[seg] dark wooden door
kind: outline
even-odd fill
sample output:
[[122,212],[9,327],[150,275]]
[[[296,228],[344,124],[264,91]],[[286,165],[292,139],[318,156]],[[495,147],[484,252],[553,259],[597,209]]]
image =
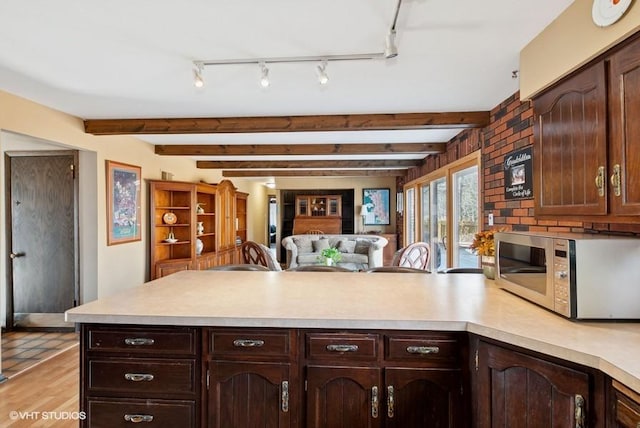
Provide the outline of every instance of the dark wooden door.
[[380,368],[354,367],[340,367],[308,366],[307,371],[307,428],[372,428],[381,426],[381,420],[384,416],[383,398],[384,394],[381,383],[381,372]]
[[57,326],[64,325],[62,315],[64,311],[74,306],[76,299],[76,267],[77,217],[75,176],[76,153],[40,154],[8,154],[10,201],[10,260],[13,315],[12,326]]
[[461,375],[459,370],[433,369],[387,368],[385,372],[385,382],[386,404],[385,408],[387,428],[420,428],[425,427],[436,428],[461,427],[465,426]]
[[[479,346],[477,383],[478,409],[477,427],[508,427],[512,428],[525,427],[548,428],[555,427],[579,427],[595,426],[589,417],[590,406],[590,379],[587,373],[579,371],[531,356],[481,342]],[[582,425],[578,422],[584,417]]]
[[[618,215],[640,215],[640,119],[640,63],[640,42],[636,41],[612,56],[610,62],[609,108],[610,112],[610,160],[609,173],[611,189],[611,212]],[[615,189],[619,181],[619,192]]]
[[547,92],[534,100],[534,175],[535,215],[607,215],[607,124],[605,66],[603,62],[599,62]]
[[217,428],[279,428],[291,426],[291,410],[299,404],[294,402],[294,391],[298,386],[291,383],[290,364],[282,363],[241,363],[218,361],[214,361],[209,364],[210,381],[208,407],[208,427]]

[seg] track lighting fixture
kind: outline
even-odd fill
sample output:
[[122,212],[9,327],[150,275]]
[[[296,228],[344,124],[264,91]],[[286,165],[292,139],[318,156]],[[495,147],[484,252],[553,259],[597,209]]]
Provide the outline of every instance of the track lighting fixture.
[[396,31],[392,28],[387,35],[384,53],[385,58],[389,59],[397,56],[398,54],[397,46],[395,44],[395,39]]
[[258,64],[261,72],[260,82],[261,86],[266,88],[270,85],[268,64],[283,63],[321,62],[316,68],[318,76],[318,80],[321,85],[326,85],[329,79],[326,70],[327,63],[333,61],[386,60],[394,58],[398,56],[398,49],[395,43],[396,27],[397,22],[402,0],[397,0],[397,2],[391,26],[385,40],[384,50],[382,52],[353,54],[313,56],[277,57],[251,58],[237,59],[205,60],[197,60],[193,62],[194,66],[194,85],[199,88],[204,86],[204,81],[202,77],[202,72],[205,66],[211,66],[253,64]]
[[193,69],[194,77],[194,85],[196,88],[200,88],[204,87],[204,80],[202,76],[203,69],[203,65],[200,63],[194,63],[194,71]]
[[269,70],[264,62],[260,62],[259,64],[261,72],[261,74],[260,83],[262,87],[266,88],[270,85],[269,76]]
[[322,61],[317,67],[318,76],[318,80],[321,85],[325,85],[327,84],[329,80],[328,76],[326,72],[327,61]]

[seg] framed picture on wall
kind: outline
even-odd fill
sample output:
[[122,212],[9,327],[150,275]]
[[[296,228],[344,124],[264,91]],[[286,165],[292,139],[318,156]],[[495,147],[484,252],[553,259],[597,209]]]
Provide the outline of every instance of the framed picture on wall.
[[141,240],[141,167],[107,160],[106,165],[107,209],[107,245],[113,245]]
[[363,200],[362,212],[364,219],[363,225],[390,225],[390,188],[365,188],[363,191]]

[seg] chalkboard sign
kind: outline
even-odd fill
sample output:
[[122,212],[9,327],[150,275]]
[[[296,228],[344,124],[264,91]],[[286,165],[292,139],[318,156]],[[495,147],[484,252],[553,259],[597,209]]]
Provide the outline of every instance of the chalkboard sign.
[[506,155],[503,162],[505,182],[505,199],[509,200],[516,199],[524,199],[533,198],[533,191],[532,186],[533,182],[532,171],[532,147],[527,148],[512,152]]

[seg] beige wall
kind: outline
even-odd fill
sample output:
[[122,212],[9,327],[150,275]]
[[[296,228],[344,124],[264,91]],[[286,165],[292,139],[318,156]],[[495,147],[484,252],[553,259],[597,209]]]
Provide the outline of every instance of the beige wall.
[[609,27],[603,28],[597,26],[593,23],[591,15],[593,0],[575,0],[563,13],[521,51],[520,60],[520,95],[522,100],[529,99],[538,92],[587,62],[617,43],[640,29],[640,5],[632,3],[631,7],[619,21]]
[[[88,301],[114,292],[141,284],[148,276],[148,203],[147,186],[142,186],[142,241],[111,246],[106,246],[106,214],[105,159],[141,166],[143,179],[161,179],[161,170],[174,173],[174,180],[217,182],[221,180],[221,170],[198,170],[193,160],[183,157],[168,157],[154,155],[153,146],[134,138],[122,136],[94,136],[84,133],[82,120],[13,95],[0,91],[0,150],[3,155],[6,150],[75,149],[80,151],[80,202],[81,302]],[[249,238],[266,243],[266,221],[267,193],[262,183],[243,179],[232,179],[233,183],[242,191],[249,193],[248,210]],[[4,230],[0,234],[0,318],[4,326],[6,303],[6,234]],[[4,162],[0,162],[0,192],[0,224],[5,224],[4,183]]]

